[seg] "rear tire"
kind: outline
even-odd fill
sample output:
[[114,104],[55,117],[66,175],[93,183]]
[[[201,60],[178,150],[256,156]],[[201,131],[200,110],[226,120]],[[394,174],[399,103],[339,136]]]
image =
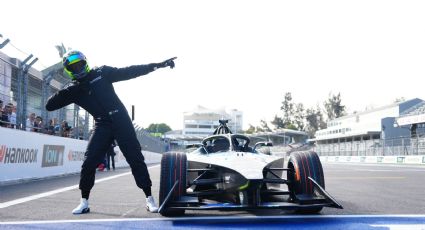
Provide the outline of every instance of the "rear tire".
[[[293,170],[288,170],[287,177],[290,182],[291,182],[288,186],[290,192],[290,196],[292,200],[296,200],[296,195],[309,195],[314,196],[314,186],[312,182],[307,178],[310,177],[316,181],[321,187],[325,188],[325,185],[323,169],[319,157],[316,152],[310,151],[301,151],[292,153],[288,162],[288,168]],[[316,207],[318,208],[306,209],[301,209],[296,212],[306,214],[311,214],[320,212],[322,209],[322,207]]]
[[[159,194],[159,202],[161,206],[170,191],[177,180],[179,181],[179,183],[172,194],[170,199],[171,201],[177,199],[182,196],[186,194],[186,187],[187,161],[186,154],[182,153],[165,153],[162,155],[161,164],[160,189]],[[163,211],[162,209],[161,215],[166,216],[179,216],[184,215],[185,211],[184,209],[174,209],[165,207]]]

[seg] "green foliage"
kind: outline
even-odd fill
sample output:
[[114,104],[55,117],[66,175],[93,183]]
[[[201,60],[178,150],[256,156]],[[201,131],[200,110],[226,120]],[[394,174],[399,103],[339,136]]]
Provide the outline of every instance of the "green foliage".
[[163,123],[158,123],[160,124],[152,123],[154,124],[150,124],[146,130],[151,133],[155,133],[157,135],[158,133],[163,134],[167,132],[172,130],[167,124]]
[[[305,109],[303,103],[297,103],[293,102],[292,94],[290,92],[286,92],[280,108],[283,116],[275,115],[273,120],[271,122],[275,129],[283,128],[304,131],[308,133],[310,137],[314,137],[317,130],[326,128],[326,124],[322,110],[318,104],[316,109],[312,108]],[[344,116],[346,108],[342,103],[341,97],[340,93],[333,95],[330,93],[328,99],[323,103],[325,107],[325,112],[329,120]],[[256,127],[251,125],[245,133],[249,133],[271,131],[265,120],[261,120],[261,125]]]
[[266,121],[262,120],[260,121],[261,125],[261,129],[266,132],[271,132],[271,130],[268,125]]
[[277,129],[284,128],[285,126],[284,122],[282,118],[277,116],[276,114],[274,118],[271,122],[275,127],[275,129]]
[[294,112],[294,104],[292,101],[292,96],[290,92],[286,92],[288,93],[285,93],[284,100],[280,109],[282,110],[283,114],[283,121],[285,125],[290,124],[292,123],[292,119]]
[[329,97],[324,103],[325,110],[328,117],[328,120],[332,120],[336,118],[338,118],[345,115],[345,106],[342,105],[340,92],[336,95],[332,95],[330,92]]
[[317,130],[321,129],[326,128],[326,124],[324,120],[323,115],[319,106],[317,106],[317,109],[311,108],[306,110],[306,113],[305,117],[307,124],[305,128],[305,130],[309,135],[310,137],[314,137]]
[[252,134],[256,131],[254,126],[250,124],[249,123],[249,127],[244,133],[248,134]]
[[297,104],[292,101],[292,95],[290,92],[286,92],[284,98],[284,99],[280,108],[283,114],[283,117],[278,117],[280,116],[275,115],[275,118],[271,122],[275,127],[277,129],[282,128],[298,130],[303,130],[305,125],[304,118],[304,106],[301,102]]
[[297,130],[304,130],[305,122],[305,116],[304,105],[302,103],[298,103],[296,106],[294,116],[294,120],[293,124],[296,126]]
[[293,124],[288,124],[285,128],[287,129],[298,130],[298,128]]

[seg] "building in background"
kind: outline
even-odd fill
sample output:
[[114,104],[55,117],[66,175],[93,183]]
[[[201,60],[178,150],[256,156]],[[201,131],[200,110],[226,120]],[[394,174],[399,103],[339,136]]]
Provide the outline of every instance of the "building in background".
[[238,110],[234,109],[227,111],[224,108],[220,109],[208,109],[201,106],[197,106],[193,111],[189,111],[184,113],[182,135],[193,135],[202,137],[206,137],[212,134],[219,125],[219,120],[229,120],[228,126],[233,133],[238,133],[242,132],[243,122],[243,112]]
[[163,137],[169,141],[171,150],[184,150],[184,146],[190,144],[199,143],[206,137],[213,134],[214,130],[219,126],[219,120],[225,119],[230,121],[227,124],[233,133],[242,133],[243,123],[243,112],[236,109],[232,109],[227,111],[223,108],[219,109],[209,109],[198,105],[194,110],[183,113],[183,130],[175,130],[165,133]]
[[[385,106],[361,112],[355,113],[332,120],[327,123],[327,128],[316,132],[316,136],[313,140],[316,144],[316,151],[322,155],[385,155],[408,154],[419,151],[422,147],[418,145],[413,146],[411,139],[413,130],[415,131],[415,139],[424,135],[423,130],[413,129],[415,127],[423,127],[423,121],[419,120],[425,111],[425,102],[420,99],[417,98],[409,100],[395,103]],[[415,143],[420,143],[416,140]]]

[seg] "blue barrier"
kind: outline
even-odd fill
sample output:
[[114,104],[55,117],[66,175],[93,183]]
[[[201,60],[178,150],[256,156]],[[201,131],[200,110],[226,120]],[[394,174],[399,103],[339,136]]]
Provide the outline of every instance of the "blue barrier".
[[388,229],[425,229],[425,215],[358,215],[336,216],[318,216],[281,216],[225,217],[211,217],[177,218],[128,219],[80,220],[50,221],[20,222],[6,222],[0,223],[0,229],[103,229],[148,229],[152,230],[177,229],[319,229],[317,230],[325,229],[329,230],[338,229],[369,229],[373,230]]

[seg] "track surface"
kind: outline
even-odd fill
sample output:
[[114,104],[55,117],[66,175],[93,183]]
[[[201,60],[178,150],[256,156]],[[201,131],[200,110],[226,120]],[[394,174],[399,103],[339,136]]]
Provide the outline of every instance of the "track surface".
[[[129,169],[119,169],[115,171],[103,172],[97,172],[97,181],[90,198],[91,213],[83,215],[72,215],[71,211],[79,202],[80,193],[76,186],[79,179],[79,175],[70,176],[40,181],[36,181],[23,184],[4,186],[0,187],[0,222],[43,221],[57,220],[80,221],[85,219],[90,220],[95,219],[162,218],[159,214],[148,213],[145,209],[144,195],[141,190],[137,188]],[[425,214],[425,201],[424,197],[425,185],[425,166],[380,165],[360,164],[323,164],[324,168],[327,191],[344,206],[343,210],[328,208],[324,208],[320,215],[400,215]],[[265,210],[252,212],[234,211],[230,212],[214,211],[187,211],[185,217],[206,218],[228,217],[228,216],[245,218],[251,216],[258,217],[290,215],[296,217],[294,213],[277,210]],[[153,193],[158,195],[159,179],[159,165],[154,165],[149,168],[153,184]],[[419,229],[425,229],[425,219],[415,221],[422,224]],[[41,198],[34,197],[41,194]],[[0,227],[6,228],[5,224]]]

